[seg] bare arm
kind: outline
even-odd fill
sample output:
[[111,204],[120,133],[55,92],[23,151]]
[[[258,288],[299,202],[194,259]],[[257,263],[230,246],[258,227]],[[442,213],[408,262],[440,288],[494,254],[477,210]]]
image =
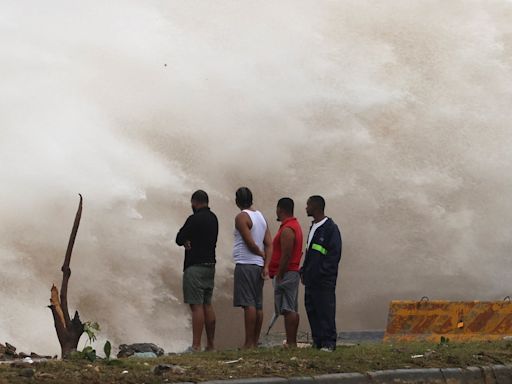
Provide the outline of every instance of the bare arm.
[[249,250],[253,253],[260,256],[264,258],[265,255],[261,249],[255,243],[251,233],[252,222],[248,214],[243,211],[236,216],[235,221],[235,228],[240,232],[241,236]]
[[272,254],[272,241],[271,234],[269,230],[268,225],[267,227],[263,241],[264,247],[265,266],[268,266],[271,260]]
[[281,233],[280,241],[281,247],[281,253],[282,251],[279,268],[277,275],[277,277],[279,280],[283,278],[288,269],[289,261],[291,258],[294,245],[295,241],[295,233],[291,228],[285,227]]
[[267,228],[265,234],[263,242],[264,246],[264,268],[262,274],[262,278],[266,280],[269,276],[269,265],[271,260],[272,254],[272,238],[267,223]]

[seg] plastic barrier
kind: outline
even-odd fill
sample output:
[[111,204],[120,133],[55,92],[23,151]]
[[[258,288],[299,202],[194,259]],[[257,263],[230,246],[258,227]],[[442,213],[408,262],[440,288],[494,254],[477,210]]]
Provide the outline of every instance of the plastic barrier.
[[467,302],[445,301],[431,301],[422,299],[421,301],[394,301],[390,303],[387,327],[384,337],[384,341],[418,341],[423,340],[428,341],[439,342],[443,336],[451,341],[462,341],[495,340],[502,339],[506,336],[512,336],[512,304],[508,296],[505,301],[495,302],[477,301]]

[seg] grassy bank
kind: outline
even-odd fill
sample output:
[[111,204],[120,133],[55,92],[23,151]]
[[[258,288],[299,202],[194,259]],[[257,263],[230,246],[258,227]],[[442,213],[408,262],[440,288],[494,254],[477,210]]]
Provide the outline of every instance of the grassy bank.
[[[93,363],[86,361],[51,361],[31,364],[0,365],[0,384],[36,382],[60,383],[154,383],[187,381],[198,382],[207,380],[272,376],[284,377],[297,376],[308,376],[328,373],[359,372],[403,368],[434,367],[454,367],[479,366],[497,364],[512,364],[512,342],[504,342],[435,344],[419,343],[390,345],[369,343],[353,346],[342,346],[332,353],[306,349],[285,350],[278,347],[269,349],[263,348],[251,351],[228,351],[167,356],[156,359],[125,359],[108,362],[104,361],[97,361]],[[160,364],[173,364],[181,368],[158,375],[153,372],[153,368]]]

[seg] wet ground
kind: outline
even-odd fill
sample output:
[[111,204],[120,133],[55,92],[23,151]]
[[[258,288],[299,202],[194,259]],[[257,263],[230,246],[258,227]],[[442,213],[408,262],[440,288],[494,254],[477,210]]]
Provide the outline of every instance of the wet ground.
[[338,340],[342,342],[358,343],[365,342],[382,342],[384,335],[384,331],[378,330],[372,330],[368,331],[354,331],[340,332],[338,335]]
[[[343,331],[338,334],[338,344],[349,344],[372,343],[378,343],[382,341],[384,335],[384,331],[378,330],[366,330],[364,331]],[[261,339],[262,346],[269,347],[282,345],[286,334],[278,332],[270,332],[269,335],[264,335]],[[307,344],[312,342],[311,335],[307,332],[300,332],[298,336],[298,342],[301,343]]]

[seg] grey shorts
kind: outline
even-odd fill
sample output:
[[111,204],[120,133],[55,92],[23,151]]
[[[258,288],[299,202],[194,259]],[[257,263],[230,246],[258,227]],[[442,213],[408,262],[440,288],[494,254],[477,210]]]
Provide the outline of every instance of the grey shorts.
[[234,275],[234,284],[233,305],[236,307],[254,307],[259,310],[263,308],[262,302],[263,294],[263,285],[264,281],[261,276],[263,267],[251,264],[236,264]]
[[206,265],[200,264],[198,265],[192,265],[185,269],[183,277],[183,288],[184,302],[188,304],[211,304],[212,297],[214,286],[215,264],[210,264]]
[[291,271],[287,271],[284,276],[283,279],[278,282],[276,277],[273,278],[275,305],[275,313],[283,315],[287,312],[298,312],[298,291],[300,279],[300,275],[299,272]]

